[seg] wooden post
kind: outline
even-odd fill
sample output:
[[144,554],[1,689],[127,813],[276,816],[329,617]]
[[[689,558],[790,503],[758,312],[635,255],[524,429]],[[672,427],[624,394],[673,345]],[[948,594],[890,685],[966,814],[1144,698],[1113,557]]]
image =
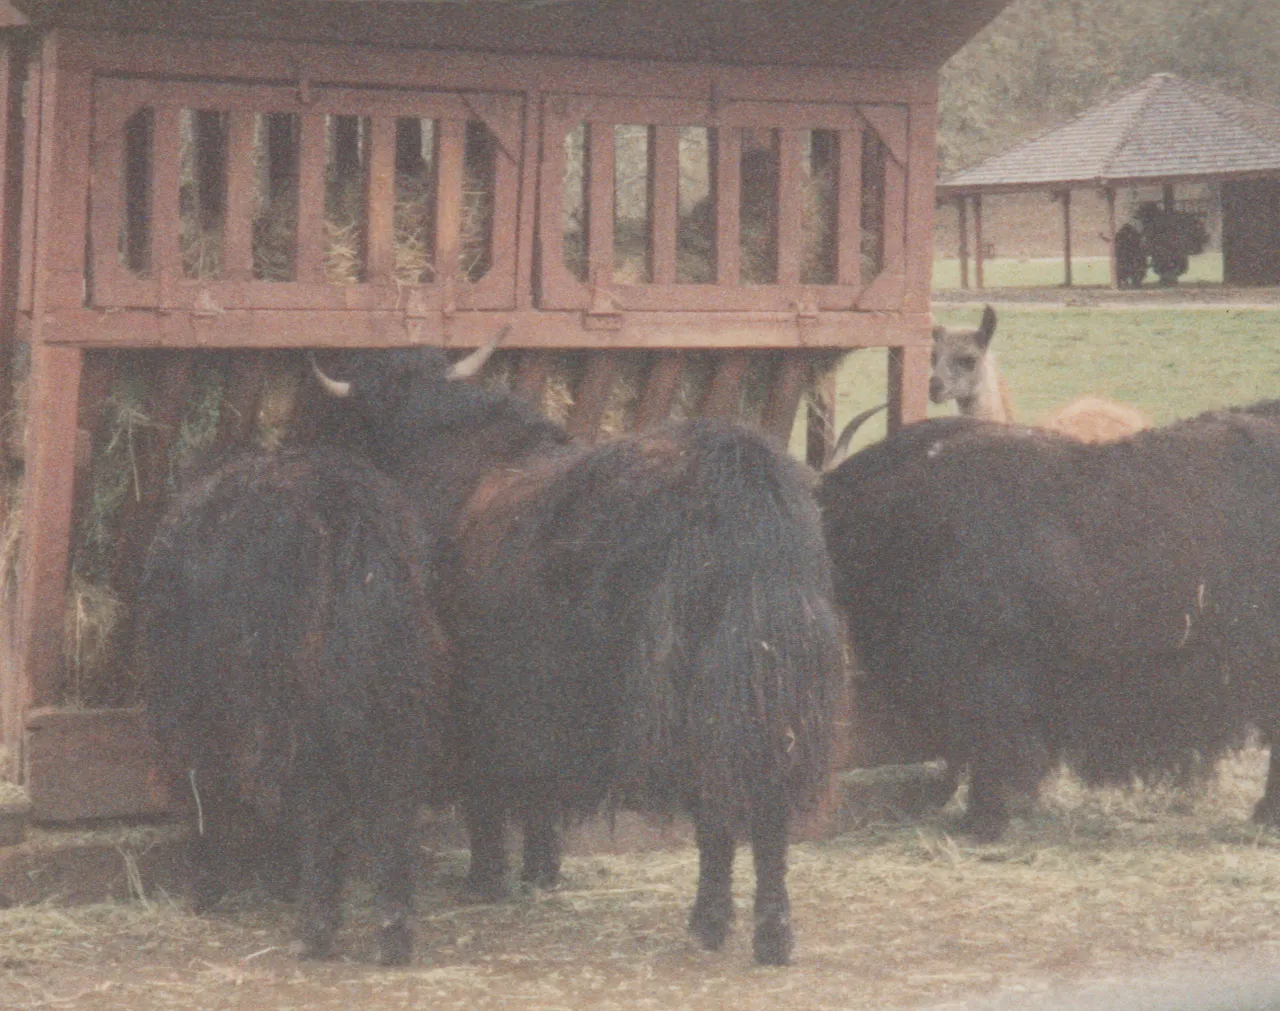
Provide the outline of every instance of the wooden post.
[[979,290],[985,288],[984,273],[984,247],[982,209],[982,198],[980,194],[976,194],[972,197],[973,209],[975,285]]
[[1116,191],[1114,187],[1106,187],[1104,191],[1107,207],[1107,215],[1110,256],[1110,284],[1113,289],[1119,289],[1119,279],[1116,240],[1117,232],[1116,209]]
[[891,434],[906,424],[925,419],[927,414],[928,392],[931,350],[928,345],[889,348],[888,365],[888,429]]
[[1063,212],[1064,287],[1073,287],[1072,262],[1071,217],[1070,213],[1071,201],[1071,191],[1067,189],[1058,192],[1057,197],[1061,200]]
[[955,198],[955,204],[957,212],[958,236],[958,251],[960,286],[964,290],[969,289],[969,264],[967,202],[966,198],[962,195]]
[[1163,209],[1170,214],[1176,210],[1175,189],[1173,183],[1165,183],[1162,191],[1163,203]]

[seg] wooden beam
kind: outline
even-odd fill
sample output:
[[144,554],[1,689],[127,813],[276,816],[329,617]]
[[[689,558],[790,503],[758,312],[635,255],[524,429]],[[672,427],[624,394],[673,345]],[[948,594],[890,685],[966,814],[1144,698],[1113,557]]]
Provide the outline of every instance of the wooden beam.
[[888,359],[888,425],[890,433],[896,431],[904,425],[925,419],[927,413],[931,347],[890,347]]
[[1071,191],[1067,189],[1056,192],[1056,196],[1061,202],[1062,208],[1064,274],[1063,286],[1068,287],[1073,287],[1072,260],[1071,207]]
[[1110,275],[1110,286],[1114,289],[1119,289],[1118,261],[1116,243],[1117,232],[1116,199],[1117,195],[1114,187],[1107,187],[1103,189],[1107,208],[1107,217]]
[[968,236],[967,200],[963,195],[954,199],[957,212],[959,276],[961,288],[966,290],[970,287],[969,282],[969,259]]
[[974,276],[976,288],[980,290],[985,287],[984,272],[984,263],[985,259],[982,210],[982,196],[975,194],[972,198],[974,234]]
[[146,713],[130,709],[68,711],[54,708],[33,709],[27,717],[24,751],[24,780],[33,802],[34,820],[62,822],[118,817],[164,814],[170,804],[164,775],[158,771],[161,753],[148,728]]

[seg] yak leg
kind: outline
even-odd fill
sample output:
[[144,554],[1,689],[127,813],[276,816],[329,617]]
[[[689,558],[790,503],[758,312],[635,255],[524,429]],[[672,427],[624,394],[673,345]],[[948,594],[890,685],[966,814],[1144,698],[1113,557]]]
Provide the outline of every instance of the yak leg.
[[554,888],[560,881],[561,849],[559,837],[556,828],[554,811],[548,805],[526,811],[523,820],[524,827],[522,881],[546,889]]
[[467,882],[468,889],[481,901],[500,901],[507,893],[506,879],[507,857],[505,846],[505,812],[490,790],[478,789],[472,791],[464,807],[470,841],[470,864]]
[[333,940],[341,919],[340,900],[345,825],[335,795],[318,783],[299,798],[298,817],[300,870],[298,912],[298,955],[308,958],[327,958],[331,952]]
[[970,762],[970,783],[968,805],[960,826],[963,831],[981,841],[993,841],[999,839],[1007,827],[1010,819],[1002,770],[998,763],[977,756]]
[[1031,705],[1021,662],[1007,657],[995,657],[962,675],[964,688],[956,708],[956,725],[951,735],[954,746],[968,756],[970,773],[969,801],[961,829],[983,842],[998,839],[1010,823],[1009,796],[1018,791],[1034,793],[1045,767],[1043,750],[1032,730]]
[[1255,807],[1252,816],[1254,821],[1265,825],[1280,826],[1280,736],[1275,725],[1269,725],[1264,728],[1265,736],[1269,744],[1270,752],[1268,772],[1263,796]]
[[414,872],[413,848],[416,826],[417,806],[405,796],[394,796],[374,820],[372,845],[374,864],[375,910],[378,921],[378,962],[384,965],[407,964],[412,954],[413,932],[411,924],[413,909]]
[[691,914],[689,928],[705,949],[718,951],[724,944],[735,912],[732,897],[732,870],[735,846],[732,834],[722,819],[714,819],[704,812],[698,812],[695,817],[696,840],[699,852],[699,874],[696,899]]
[[753,948],[756,962],[769,965],[789,965],[793,944],[793,937],[790,921],[789,899],[786,886],[786,870],[788,812],[785,800],[775,796],[757,805],[752,817],[752,846],[756,880]]

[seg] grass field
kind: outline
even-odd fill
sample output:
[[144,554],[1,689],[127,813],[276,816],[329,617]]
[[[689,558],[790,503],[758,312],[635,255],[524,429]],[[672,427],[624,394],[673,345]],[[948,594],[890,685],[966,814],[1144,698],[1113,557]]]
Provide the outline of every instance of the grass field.
[[[991,287],[1046,287],[1063,284],[1064,275],[1062,257],[1038,257],[1023,259],[1000,258],[984,261],[984,285]],[[1073,256],[1072,261],[1073,283],[1077,285],[1110,285],[1110,258]],[[1222,283],[1222,254],[1217,252],[1208,252],[1190,257],[1190,270],[1180,279],[1181,283]],[[939,291],[960,288],[959,260],[953,258],[938,258],[934,264],[934,288]],[[975,280],[973,260],[970,260],[970,281]],[[1148,274],[1147,285],[1155,286],[1154,275]]]
[[[1159,425],[1213,408],[1280,396],[1280,312],[1254,309],[1158,309],[1131,311],[1102,308],[1051,309],[1001,306],[992,347],[1009,384],[1018,420],[1035,423],[1052,409],[1088,392],[1137,405]],[[853,414],[885,400],[886,354],[878,349],[852,353],[839,369],[836,426],[842,426]],[[935,310],[935,320],[946,325],[975,325],[978,314],[968,308]],[[884,436],[882,416],[866,423],[855,442],[857,447]],[[948,405],[933,412],[952,413],[954,406]]]

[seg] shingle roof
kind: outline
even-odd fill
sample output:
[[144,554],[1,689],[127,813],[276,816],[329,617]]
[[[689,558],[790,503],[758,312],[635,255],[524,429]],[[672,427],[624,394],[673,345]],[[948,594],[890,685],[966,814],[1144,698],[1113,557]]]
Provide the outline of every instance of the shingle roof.
[[938,187],[943,194],[1006,188],[1027,188],[1057,184],[1097,184],[1273,173],[1280,175],[1280,109],[1238,98],[1169,74],[1155,74],[1131,90],[1038,137],[1023,142],[985,162],[947,178]]

